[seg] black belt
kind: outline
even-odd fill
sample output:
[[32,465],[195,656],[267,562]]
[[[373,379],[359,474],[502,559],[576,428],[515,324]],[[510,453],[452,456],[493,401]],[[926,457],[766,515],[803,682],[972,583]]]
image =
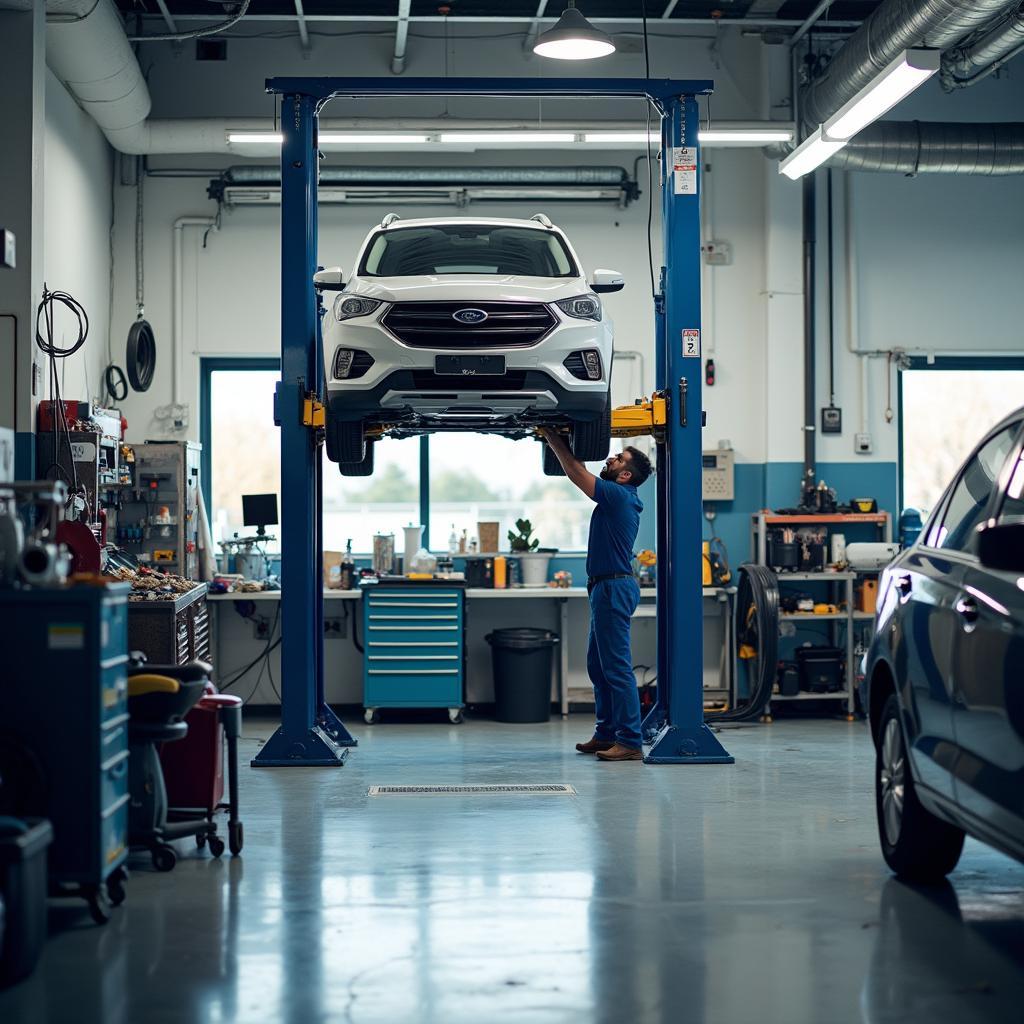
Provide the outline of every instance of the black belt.
[[620,579],[626,579],[633,578],[633,573],[609,573],[589,577],[587,583],[588,592],[592,590],[597,583],[607,580]]

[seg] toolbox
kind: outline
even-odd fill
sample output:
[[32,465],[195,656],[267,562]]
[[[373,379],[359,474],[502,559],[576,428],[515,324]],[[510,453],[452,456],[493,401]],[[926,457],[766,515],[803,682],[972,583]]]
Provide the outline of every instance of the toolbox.
[[28,750],[41,778],[37,796],[24,797],[36,806],[17,807],[16,814],[49,818],[55,838],[49,852],[49,886],[64,892],[69,886],[89,901],[95,919],[100,922],[109,918],[108,879],[127,858],[128,802],[127,618],[129,583],[110,583],[0,591],[0,644],[5,653],[5,671],[0,677],[0,719],[5,739]]
[[37,963],[47,935],[47,850],[53,838],[52,826],[44,819],[23,820],[0,816],[0,905],[4,909],[0,924],[0,986],[8,985],[30,974]]
[[393,582],[389,580],[363,586],[364,662],[364,705],[367,722],[375,721],[376,709],[390,707],[415,708],[447,708],[453,722],[459,719],[463,701],[465,667],[464,646],[465,626],[464,581],[441,580],[412,582],[400,579]]
[[839,648],[822,646],[798,647],[795,652],[799,669],[800,689],[807,692],[818,693],[829,693],[843,690],[843,674],[844,652]]
[[210,662],[210,630],[209,611],[206,599],[208,589],[206,583],[198,583],[190,591],[163,599],[152,601],[132,601],[129,606],[128,619],[128,640],[130,650],[142,652],[150,663],[181,665],[193,660]]

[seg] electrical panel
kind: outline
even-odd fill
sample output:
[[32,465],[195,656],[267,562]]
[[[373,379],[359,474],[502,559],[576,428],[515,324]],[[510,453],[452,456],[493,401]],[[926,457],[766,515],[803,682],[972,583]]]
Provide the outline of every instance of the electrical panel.
[[132,482],[123,493],[117,519],[116,540],[119,546],[136,556],[141,563],[197,580],[199,571],[198,540],[199,516],[198,512],[201,445],[193,442],[149,441],[130,446],[134,457]]
[[702,452],[702,501],[732,501],[735,496],[734,473],[734,450],[721,448]]
[[105,506],[104,493],[118,484],[120,474],[119,465],[120,443],[117,437],[97,430],[72,430],[67,434],[42,431],[36,435],[37,472],[38,479],[60,479],[70,484],[76,480],[84,489],[88,523],[99,522],[99,509]]

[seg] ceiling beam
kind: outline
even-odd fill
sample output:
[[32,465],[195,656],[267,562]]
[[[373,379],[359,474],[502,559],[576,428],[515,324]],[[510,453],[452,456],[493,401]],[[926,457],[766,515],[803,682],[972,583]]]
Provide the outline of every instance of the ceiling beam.
[[541,23],[548,0],[538,0],[538,3],[534,18],[531,23],[523,43],[523,48],[525,52],[532,53],[533,47],[540,33]]
[[790,40],[790,46],[795,46],[806,33],[809,32],[818,20],[831,6],[833,0],[822,0],[799,27]]
[[678,4],[679,0],[670,0],[665,10],[662,15],[662,20],[669,20],[675,8]]

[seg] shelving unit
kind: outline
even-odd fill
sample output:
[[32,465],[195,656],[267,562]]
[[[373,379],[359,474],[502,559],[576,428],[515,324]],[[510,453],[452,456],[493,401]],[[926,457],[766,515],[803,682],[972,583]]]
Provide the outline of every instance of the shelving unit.
[[[834,643],[839,626],[832,627],[833,645],[845,647],[844,689],[831,693],[802,692],[793,696],[773,695],[766,711],[769,715],[771,703],[798,700],[845,700],[847,717],[853,718],[855,711],[856,675],[855,653],[855,624],[873,620],[874,614],[855,609],[854,584],[859,578],[878,575],[874,572],[852,570],[841,572],[827,570],[815,572],[782,572],[778,574],[780,588],[792,583],[842,583],[841,594],[831,595],[827,603],[846,606],[844,611],[829,614],[799,613],[782,614],[779,621],[805,624],[815,622],[844,623],[845,633],[842,644]],[[753,561],[767,566],[767,543],[769,530],[774,527],[788,527],[792,528],[822,526],[830,528],[873,527],[878,541],[892,542],[892,521],[889,512],[863,513],[801,514],[791,515],[763,511],[752,516],[751,549]]]

